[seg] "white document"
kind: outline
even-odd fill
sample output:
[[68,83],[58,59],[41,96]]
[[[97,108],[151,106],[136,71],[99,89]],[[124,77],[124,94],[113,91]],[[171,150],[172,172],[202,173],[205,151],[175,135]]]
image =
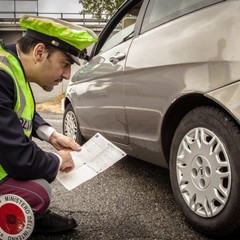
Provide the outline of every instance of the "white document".
[[101,135],[101,134],[97,133],[81,147],[81,151],[77,152],[76,151],[70,152],[75,165],[75,167],[71,172],[67,173],[63,173],[59,171],[57,177],[58,180],[66,189],[71,190],[78,186],[82,183],[92,178],[101,172],[102,172],[124,157],[126,153],[120,149]]

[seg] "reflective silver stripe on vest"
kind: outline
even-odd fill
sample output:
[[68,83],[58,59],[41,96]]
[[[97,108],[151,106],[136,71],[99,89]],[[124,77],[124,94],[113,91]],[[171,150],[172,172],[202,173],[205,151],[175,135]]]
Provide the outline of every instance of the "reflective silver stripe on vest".
[[25,103],[26,105],[26,100],[22,90],[18,83],[16,84],[18,84],[20,99],[20,103],[21,103],[19,108],[17,112],[17,114],[20,120],[21,120],[21,116],[24,109]]
[[[17,83],[20,97],[20,103],[21,103],[19,108],[17,112],[17,115],[21,122],[25,122],[23,121],[25,120],[21,120],[21,116],[24,109],[25,103],[26,105],[26,100],[22,90],[18,82],[13,79],[14,82]],[[11,66],[7,60],[5,56],[0,56],[0,62],[4,63],[7,66],[11,69]],[[26,120],[25,121],[31,122],[32,121]],[[32,125],[30,124],[28,123],[28,125]],[[28,128],[27,130],[29,130]]]

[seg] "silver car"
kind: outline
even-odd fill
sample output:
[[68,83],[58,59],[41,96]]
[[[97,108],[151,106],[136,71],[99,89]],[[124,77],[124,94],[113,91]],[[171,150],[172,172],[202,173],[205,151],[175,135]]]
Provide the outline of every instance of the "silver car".
[[80,143],[99,132],[130,155],[140,159],[169,169],[174,196],[188,222],[199,231],[211,237],[227,236],[240,226],[240,76],[240,0],[130,0],[125,2],[111,19],[99,36],[99,40],[86,58],[84,63],[71,80],[66,92],[63,125],[64,134],[72,137]]

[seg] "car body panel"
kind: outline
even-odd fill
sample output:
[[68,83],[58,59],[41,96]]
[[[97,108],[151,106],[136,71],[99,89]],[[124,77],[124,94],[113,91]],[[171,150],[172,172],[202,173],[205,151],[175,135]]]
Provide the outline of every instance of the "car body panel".
[[237,82],[232,84],[208,93],[205,95],[217,102],[231,114],[238,123],[239,125],[240,123],[240,82]]
[[[223,1],[221,2],[185,15],[141,33],[141,19],[137,19],[134,37],[121,43],[104,52],[99,53],[91,58],[89,63],[84,64],[75,75],[68,88],[66,96],[72,104],[77,116],[81,132],[85,138],[90,138],[97,130],[123,149],[130,155],[163,167],[168,167],[168,160],[163,152],[163,148],[170,147],[164,145],[161,132],[165,131],[163,123],[169,121],[168,112],[175,104],[192,95],[197,94],[205,98],[212,104],[227,105],[227,112],[237,118],[239,114],[225,102],[221,98],[216,90],[240,80],[240,48],[238,48],[240,36],[240,17],[239,13],[240,7],[240,1]],[[109,60],[117,53],[123,53],[127,56],[115,64]],[[145,0],[142,7],[146,7],[149,1]],[[141,8],[141,18],[145,11]],[[104,30],[105,34],[109,34],[108,30]],[[178,112],[174,113],[177,119]],[[97,45],[92,49],[98,49]]]
[[[196,13],[189,14],[181,18],[153,29],[141,35],[134,38],[131,47],[129,51],[125,69],[125,104],[127,121],[129,132],[130,144],[139,145],[150,150],[151,154],[147,155],[148,162],[156,156],[152,155],[154,151],[160,151],[161,139],[162,118],[172,103],[188,93],[196,92],[203,94],[210,90],[215,89],[240,79],[240,65],[238,53],[234,48],[226,47],[226,38],[236,39],[229,34],[235,34],[234,28],[240,28],[239,21],[233,27],[233,22],[227,18],[229,9],[225,9],[225,2],[216,6],[201,10]],[[230,9],[237,15],[239,15],[234,2]],[[212,46],[208,52],[204,51],[206,41]],[[155,47],[153,52],[147,47],[149,42],[153,46],[162,46],[158,48]],[[137,157],[143,158],[143,155],[138,154]],[[210,18],[216,13],[216,18]],[[188,23],[194,21],[194,26]],[[235,73],[231,76],[229,72]],[[185,29],[179,32],[178,29]],[[226,27],[222,29],[223,24]],[[140,152],[140,148],[136,151]]]

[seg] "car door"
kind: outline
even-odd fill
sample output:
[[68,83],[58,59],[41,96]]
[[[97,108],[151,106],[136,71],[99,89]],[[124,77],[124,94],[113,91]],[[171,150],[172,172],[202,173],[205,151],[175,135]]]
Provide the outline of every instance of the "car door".
[[124,102],[124,67],[129,47],[131,44],[133,31],[135,26],[135,17],[128,13],[133,8],[127,4],[126,6],[119,10],[115,17],[110,22],[99,38],[99,42],[95,47],[94,53],[89,62],[84,65],[76,74],[74,77],[74,84],[72,87],[72,97],[73,105],[76,106],[75,112],[78,117],[81,132],[86,136],[91,136],[97,131],[105,135],[109,140],[120,143],[128,144],[128,132],[125,113]]

